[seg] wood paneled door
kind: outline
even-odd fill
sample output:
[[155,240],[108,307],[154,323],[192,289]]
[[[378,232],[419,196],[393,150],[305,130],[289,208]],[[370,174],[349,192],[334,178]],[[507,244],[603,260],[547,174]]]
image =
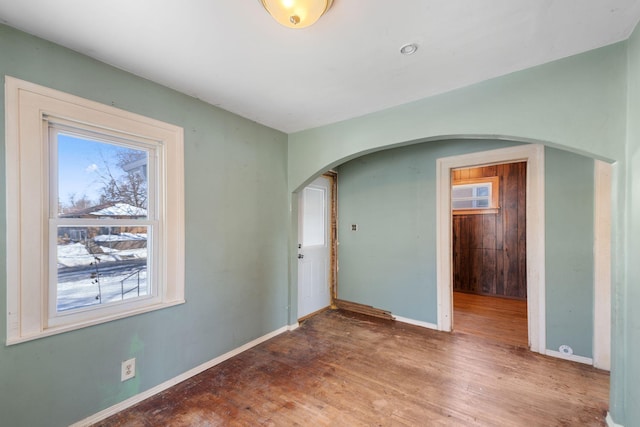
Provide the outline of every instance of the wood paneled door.
[[498,207],[494,209],[480,209],[475,213],[468,209],[462,210],[458,214],[454,209],[452,222],[453,250],[453,287],[455,291],[523,299],[527,297],[526,270],[526,162],[519,162],[482,167],[452,170],[452,185],[469,185],[469,183],[482,183],[484,179],[493,178],[493,190],[498,192]]

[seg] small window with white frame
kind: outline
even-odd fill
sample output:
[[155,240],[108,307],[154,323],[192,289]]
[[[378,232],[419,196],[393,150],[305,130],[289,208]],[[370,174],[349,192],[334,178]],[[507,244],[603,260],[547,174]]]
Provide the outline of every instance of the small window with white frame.
[[181,128],[6,76],[7,133],[6,137],[7,195],[7,249],[8,345],[166,307],[184,302],[184,241],[183,132]]
[[469,214],[477,214],[496,213],[499,208],[498,204],[499,188],[499,177],[487,177],[458,180],[454,181],[451,190],[451,200],[452,210],[454,215]]

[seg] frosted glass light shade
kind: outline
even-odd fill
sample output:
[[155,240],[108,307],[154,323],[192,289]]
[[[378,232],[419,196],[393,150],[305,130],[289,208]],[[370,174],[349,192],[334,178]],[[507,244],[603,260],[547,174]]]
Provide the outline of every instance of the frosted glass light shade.
[[274,19],[282,25],[291,28],[302,28],[310,26],[314,23],[331,7],[333,0],[261,0],[264,7],[270,13]]

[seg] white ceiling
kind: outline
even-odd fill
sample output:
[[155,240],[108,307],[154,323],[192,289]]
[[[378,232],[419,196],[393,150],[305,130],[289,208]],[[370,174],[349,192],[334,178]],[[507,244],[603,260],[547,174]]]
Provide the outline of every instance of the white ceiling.
[[[447,91],[626,39],[640,18],[640,0],[335,0],[332,9],[313,26],[298,31],[279,26],[256,0],[0,0],[0,21],[177,90],[276,129],[289,133],[343,120]],[[400,46],[410,42],[418,42],[419,50],[412,57],[399,54]]]

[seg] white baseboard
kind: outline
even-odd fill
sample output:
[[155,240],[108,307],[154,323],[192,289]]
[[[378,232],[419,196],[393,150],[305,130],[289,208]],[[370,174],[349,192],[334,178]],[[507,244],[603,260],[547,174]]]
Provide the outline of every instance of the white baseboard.
[[438,326],[435,324],[427,322],[415,320],[394,315],[395,320],[400,322],[418,326],[430,329],[438,330]]
[[558,358],[576,362],[585,364],[593,366],[593,360],[594,359],[576,355],[569,355],[556,351],[547,349],[544,353],[545,355]]
[[[576,355],[567,355],[558,351],[551,350],[547,349],[543,354],[554,357],[593,366],[593,360],[594,359]],[[424,327],[430,329],[439,330],[438,326],[435,324],[427,322],[415,320],[394,315],[395,320],[401,322],[413,325]]]
[[623,427],[623,426],[614,422],[609,412],[607,412],[606,421],[608,427]]
[[294,330],[298,328],[298,324],[284,326],[275,331],[271,332],[237,348],[200,365],[143,392],[138,394],[88,417],[73,424],[69,427],[82,427],[89,426],[107,418],[171,387],[231,358],[265,341],[285,332]]

